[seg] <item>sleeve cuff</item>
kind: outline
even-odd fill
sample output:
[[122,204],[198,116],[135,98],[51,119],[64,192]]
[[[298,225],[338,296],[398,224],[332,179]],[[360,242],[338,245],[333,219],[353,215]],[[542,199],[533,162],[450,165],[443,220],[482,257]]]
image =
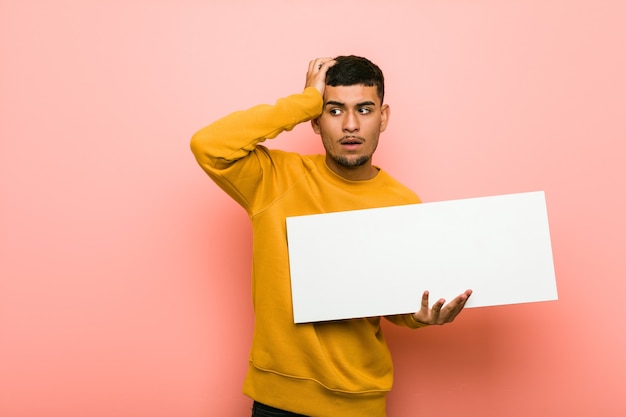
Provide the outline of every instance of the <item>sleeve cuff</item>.
[[410,327],[415,329],[429,326],[430,325],[419,321],[414,318],[413,314],[409,314],[408,317],[409,325]]

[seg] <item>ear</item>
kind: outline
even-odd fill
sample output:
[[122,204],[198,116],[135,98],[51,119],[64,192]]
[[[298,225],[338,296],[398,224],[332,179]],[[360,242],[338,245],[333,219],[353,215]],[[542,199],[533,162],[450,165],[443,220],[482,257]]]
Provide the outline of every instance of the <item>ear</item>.
[[386,129],[389,122],[390,113],[390,109],[389,105],[386,104],[381,107],[381,115],[380,130],[378,131],[382,132]]
[[319,123],[319,117],[311,120],[311,125],[315,133],[319,135],[321,131]]

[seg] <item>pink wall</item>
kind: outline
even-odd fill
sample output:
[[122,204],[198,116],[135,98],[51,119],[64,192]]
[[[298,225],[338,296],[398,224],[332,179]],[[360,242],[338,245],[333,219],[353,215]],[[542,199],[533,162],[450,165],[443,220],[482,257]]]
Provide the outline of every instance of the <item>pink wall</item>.
[[[161,417],[248,416],[249,401],[240,393],[252,327],[249,287],[251,237],[246,215],[199,170],[187,146],[194,130],[233,110],[300,91],[309,58],[349,53],[369,56],[386,71],[392,119],[375,160],[429,201],[537,190],[546,190],[560,301],[468,310],[451,326],[413,331],[388,326],[387,330],[396,362],[396,387],[389,400],[389,417],[416,415],[463,415],[483,417],[625,415],[626,341],[622,296],[626,291],[626,172],[626,51],[626,7],[622,1],[335,1],[301,2],[285,1],[33,1],[1,0],[0,7],[0,413],[1,417],[81,416]],[[275,146],[307,152],[320,149],[308,126],[301,126],[275,142]]]

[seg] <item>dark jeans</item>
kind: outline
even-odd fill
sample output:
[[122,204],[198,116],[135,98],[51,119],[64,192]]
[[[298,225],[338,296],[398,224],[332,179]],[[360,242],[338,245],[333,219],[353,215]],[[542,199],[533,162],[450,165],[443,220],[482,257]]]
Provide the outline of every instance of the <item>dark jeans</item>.
[[252,407],[252,417],[306,417],[306,416],[279,409],[262,404],[255,401]]

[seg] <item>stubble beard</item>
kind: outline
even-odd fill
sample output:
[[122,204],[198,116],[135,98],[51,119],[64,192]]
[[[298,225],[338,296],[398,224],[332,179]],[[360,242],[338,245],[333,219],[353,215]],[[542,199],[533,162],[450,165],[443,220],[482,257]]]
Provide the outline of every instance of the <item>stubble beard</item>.
[[371,159],[371,155],[363,155],[355,159],[350,159],[343,156],[331,155],[331,158],[339,165],[345,168],[353,168],[362,166],[366,164]]

